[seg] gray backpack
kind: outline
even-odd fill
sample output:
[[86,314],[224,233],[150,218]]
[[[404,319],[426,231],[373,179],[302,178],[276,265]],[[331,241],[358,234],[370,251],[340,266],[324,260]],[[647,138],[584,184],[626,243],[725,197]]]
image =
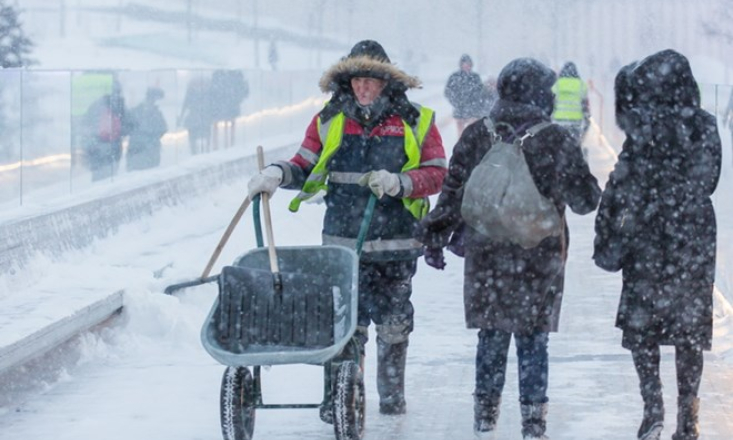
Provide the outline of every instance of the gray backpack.
[[537,246],[544,238],[551,236],[559,236],[563,228],[563,223],[553,202],[541,195],[535,184],[525,159],[522,147],[524,140],[535,135],[552,123],[546,122],[530,127],[523,136],[517,138],[511,143],[502,140],[496,132],[492,121],[486,117],[485,123],[493,138],[492,146],[472,172],[465,185],[461,209],[462,216],[467,225],[494,241],[515,243],[526,249]]

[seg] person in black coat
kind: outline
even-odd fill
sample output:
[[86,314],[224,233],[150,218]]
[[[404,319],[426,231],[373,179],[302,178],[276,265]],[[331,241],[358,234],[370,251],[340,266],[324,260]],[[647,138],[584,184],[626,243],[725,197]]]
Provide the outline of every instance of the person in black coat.
[[230,147],[234,145],[237,125],[235,120],[241,115],[241,104],[249,96],[249,85],[241,70],[217,70],[212,75],[211,83],[210,108],[212,113],[213,125],[212,129],[213,137],[213,144],[215,149],[219,147],[218,142],[219,129],[221,125],[224,132],[224,147]]
[[594,259],[598,266],[609,271],[622,271],[623,286],[615,325],[623,330],[622,346],[630,350],[639,378],[644,411],[637,438],[647,440],[658,439],[663,428],[664,410],[659,372],[661,345],[674,345],[678,391],[678,421],[673,440],[693,440],[698,438],[698,393],[703,365],[703,350],[711,349],[713,316],[713,289],[716,249],[716,222],[711,197],[718,183],[721,165],[721,143],[714,117],[700,108],[699,90],[687,59],[673,50],[664,50],[623,68],[617,75],[615,86],[617,123],[627,136],[622,150],[604,191],[596,219]]
[[460,136],[466,126],[470,124],[486,114],[483,111],[485,107],[484,103],[488,98],[488,93],[484,86],[479,74],[472,71],[473,65],[472,59],[469,55],[463,54],[459,61],[459,65],[460,69],[450,75],[444,90],[444,94],[453,108],[453,117],[456,119],[458,135]]
[[[504,383],[509,343],[514,336],[520,368],[519,389],[524,439],[545,439],[548,374],[548,333],[557,330],[562,296],[565,263],[569,241],[564,215],[566,205],[579,214],[587,214],[597,207],[601,192],[596,179],[590,172],[579,145],[565,128],[553,123],[524,142],[522,148],[530,171],[540,193],[554,203],[563,224],[561,236],[548,236],[534,248],[526,249],[519,245],[494,241],[463,223],[461,213],[464,184],[492,145],[493,138],[484,119],[468,126],[455,147],[436,207],[421,221],[415,236],[426,246],[426,263],[438,268],[443,267],[442,248],[449,245],[462,250],[465,257],[464,290],[465,319],[468,327],[479,329],[476,360],[475,417],[474,429],[478,434],[493,431],[496,426]],[[499,99],[488,115],[499,134],[507,141],[542,122],[549,123],[554,104],[551,88],[556,78],[554,71],[534,59],[520,58],[509,63],[500,73],[497,84]]]
[[156,101],[164,97],[164,91],[157,87],[152,87],[147,90],[145,100],[130,110],[130,116],[134,123],[134,127],[130,134],[126,156],[126,167],[128,171],[139,170],[156,167],[160,164],[161,156],[161,138],[168,130],[167,123]]
[[189,81],[187,86],[180,114],[177,119],[177,125],[186,127],[191,154],[197,154],[210,151],[211,145],[211,140],[212,126],[215,121],[212,112],[212,95],[211,80],[198,74]]

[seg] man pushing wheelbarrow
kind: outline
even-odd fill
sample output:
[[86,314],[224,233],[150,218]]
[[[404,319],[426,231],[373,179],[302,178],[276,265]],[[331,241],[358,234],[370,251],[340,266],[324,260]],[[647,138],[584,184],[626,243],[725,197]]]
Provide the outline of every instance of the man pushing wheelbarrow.
[[[250,200],[260,193],[272,195],[278,187],[300,190],[290,204],[290,211],[297,211],[301,202],[324,190],[326,206],[322,235],[323,244],[359,249],[358,276],[358,320],[354,338],[358,343],[349,345],[330,363],[331,372],[327,379],[335,382],[339,359],[353,359],[355,345],[364,356],[370,322],[375,322],[377,347],[377,388],[379,393],[381,414],[397,415],[406,413],[404,384],[406,358],[409,335],[413,331],[412,278],[416,273],[417,259],[422,253],[421,244],[412,238],[414,227],[429,210],[427,196],[438,193],[448,168],[441,137],[435,124],[433,110],[407,100],[406,90],[420,86],[420,81],[394,66],[382,46],[375,41],[365,40],[356,44],[348,55],[326,70],[319,83],[321,91],[331,94],[331,98],[310,123],[300,149],[290,160],[272,163],[248,182]],[[378,198],[363,245],[357,246],[357,239],[366,208],[373,195]],[[326,397],[320,407],[320,418],[327,423],[333,423],[334,415],[333,395]]]

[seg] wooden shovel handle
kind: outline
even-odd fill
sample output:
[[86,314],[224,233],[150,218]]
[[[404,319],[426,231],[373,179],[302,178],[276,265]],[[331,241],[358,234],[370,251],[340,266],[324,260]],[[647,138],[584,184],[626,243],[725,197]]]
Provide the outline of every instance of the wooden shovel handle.
[[[276,253],[274,240],[269,202],[269,194],[263,192],[261,195],[265,225],[265,230],[266,234],[271,271],[275,274],[279,273],[278,263]],[[264,155],[262,146],[258,146],[257,151],[258,167],[261,172],[264,168]]]
[[203,280],[207,278],[212,268],[233,231],[251,202],[249,195],[243,202],[230,223],[215,249],[208,262],[200,278]]

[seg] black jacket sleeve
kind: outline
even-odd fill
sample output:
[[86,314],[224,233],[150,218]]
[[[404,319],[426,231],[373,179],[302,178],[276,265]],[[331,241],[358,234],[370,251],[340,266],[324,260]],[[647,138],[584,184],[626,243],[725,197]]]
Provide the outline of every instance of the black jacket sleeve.
[[461,213],[461,207],[463,196],[463,187],[475,167],[481,160],[490,147],[490,143],[480,141],[489,137],[488,131],[483,123],[475,123],[466,128],[454,149],[449,164],[448,172],[443,182],[442,188],[436,205],[419,224],[415,232],[415,238],[428,247],[444,247],[448,245],[454,232],[461,230],[463,225]]

